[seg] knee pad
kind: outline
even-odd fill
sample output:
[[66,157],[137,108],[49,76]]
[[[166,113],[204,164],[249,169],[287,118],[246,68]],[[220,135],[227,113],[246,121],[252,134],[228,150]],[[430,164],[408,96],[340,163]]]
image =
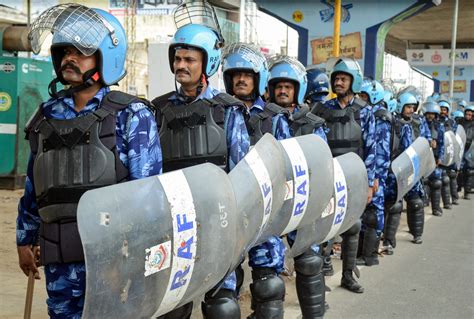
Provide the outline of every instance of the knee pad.
[[377,221],[376,208],[373,206],[371,205],[367,207],[362,216],[362,220],[365,226],[369,227],[370,228],[374,228],[374,230],[377,226]]
[[306,253],[302,255],[295,258],[294,265],[295,271],[302,275],[309,276],[313,276],[319,274],[322,270],[323,260],[322,256],[315,254],[306,254]]
[[450,179],[452,179],[456,178],[457,174],[458,173],[454,170],[448,170],[447,173]]
[[407,201],[407,206],[411,209],[415,210],[419,210],[423,208],[424,207],[422,198],[417,197],[415,197],[408,200]]
[[361,229],[361,222],[359,218],[347,231],[342,234],[343,236],[350,235],[348,236],[354,235],[359,233]]
[[448,175],[443,174],[442,179],[442,185],[444,186],[449,185],[450,181],[450,179]]
[[391,214],[400,214],[402,212],[403,208],[403,204],[401,200],[396,202],[388,209],[388,213]]
[[233,291],[226,289],[220,289],[212,298],[213,291],[206,294],[205,300],[202,304],[202,309],[203,317],[207,319],[218,319],[223,318],[236,319],[240,319],[240,307],[234,295]]
[[467,169],[467,176],[471,176],[470,177],[474,176],[474,169]]
[[431,179],[430,182],[430,187],[434,190],[440,189],[442,186],[442,181],[439,179]]
[[284,300],[285,292],[285,286],[284,282],[278,275],[274,274],[270,274],[265,277],[255,280],[250,286],[252,296],[256,301],[261,303],[270,301],[279,300]]

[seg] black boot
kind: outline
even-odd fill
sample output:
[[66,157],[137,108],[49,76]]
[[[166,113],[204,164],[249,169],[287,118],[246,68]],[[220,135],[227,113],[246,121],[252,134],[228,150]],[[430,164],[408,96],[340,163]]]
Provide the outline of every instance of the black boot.
[[357,293],[362,293],[364,292],[364,288],[354,279],[352,272],[352,270],[344,270],[342,275],[341,284],[342,287],[347,289],[352,292]]
[[375,228],[366,228],[364,234],[364,238],[362,246],[362,253],[361,257],[357,259],[356,264],[359,265],[371,266],[379,264],[378,255],[375,250],[376,245],[378,248],[377,242],[379,241],[376,232]]
[[361,228],[361,223],[359,219],[346,232],[342,234],[343,239],[341,247],[343,273],[341,281],[341,286],[353,292],[358,293],[362,293],[364,290],[362,286],[353,278],[352,274],[356,267],[356,258],[358,242],[359,233]]
[[396,235],[400,222],[403,205],[401,200],[397,202],[387,202],[385,206],[386,218],[385,222],[384,237],[384,241],[383,245],[382,252],[388,255],[392,255],[394,252],[393,250],[396,246]]
[[423,196],[424,207],[428,207],[430,203],[430,195],[431,193],[430,184],[429,180],[427,180],[423,183],[424,191],[424,198]]
[[253,282],[250,286],[251,293],[252,293],[253,307],[254,312],[247,318],[266,319],[283,319],[284,310],[283,306],[285,293],[285,285],[283,280],[277,275],[273,269],[269,268],[254,268],[252,271],[252,276]]
[[452,170],[454,169],[448,171],[448,175],[450,179],[450,189],[452,201],[453,206],[454,205],[458,205],[458,200],[459,198],[457,180],[457,174],[456,170]]
[[432,214],[436,216],[442,216],[443,212],[440,206],[441,198],[441,190],[442,184],[441,180],[437,179],[431,179],[430,182],[430,188],[431,192],[430,196],[431,198],[431,202]]
[[421,237],[423,233],[424,223],[424,211],[423,202],[420,197],[414,196],[414,197],[407,199],[407,221],[410,233],[414,236],[413,243],[420,244],[422,243]]
[[450,183],[450,179],[445,169],[443,169],[442,178],[442,182],[441,195],[443,203],[443,208],[446,209],[451,209],[451,194]]
[[323,257],[310,250],[309,251],[295,258],[296,286],[297,295],[303,318],[323,318],[325,311],[325,285],[324,274],[322,273]]
[[324,276],[332,276],[334,275],[334,271],[331,258],[330,256],[326,256],[328,257],[324,257],[323,262],[323,267],[322,269]]

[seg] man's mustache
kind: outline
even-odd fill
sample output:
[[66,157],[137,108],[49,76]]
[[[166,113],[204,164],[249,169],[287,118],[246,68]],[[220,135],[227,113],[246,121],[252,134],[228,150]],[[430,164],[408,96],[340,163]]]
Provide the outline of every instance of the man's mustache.
[[181,73],[189,75],[190,74],[187,70],[183,69],[179,69],[176,71],[176,75],[177,74]]
[[81,71],[78,67],[72,63],[70,62],[68,62],[61,66],[60,70],[61,72],[68,68],[69,68],[79,75],[83,73]]
[[237,83],[236,86],[239,87],[240,86],[247,87],[247,84],[245,82],[241,81]]
[[286,97],[290,97],[285,93],[281,93],[277,96],[279,97],[283,97],[282,96]]

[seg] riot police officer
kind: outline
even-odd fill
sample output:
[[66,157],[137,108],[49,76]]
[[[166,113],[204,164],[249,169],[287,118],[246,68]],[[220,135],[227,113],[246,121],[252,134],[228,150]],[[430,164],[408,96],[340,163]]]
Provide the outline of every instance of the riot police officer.
[[[341,58],[336,61],[330,77],[332,91],[336,93],[337,97],[323,103],[319,103],[313,108],[313,112],[324,119],[328,128],[327,139],[334,157],[350,152],[356,152],[364,161],[367,169],[369,186],[367,203],[371,202],[373,193],[375,174],[375,156],[376,152],[375,133],[375,119],[372,112],[365,102],[354,95],[360,92],[362,82],[362,73],[360,67],[356,61],[348,58]],[[364,288],[353,278],[353,273],[356,268],[356,258],[359,233],[361,226],[359,221],[343,234],[342,250],[343,266],[343,272],[341,282],[341,286],[353,292],[362,293]]]
[[[110,91],[110,86],[120,81],[126,74],[124,67],[127,49],[127,39],[124,29],[114,16],[100,9],[90,8],[77,4],[53,6],[40,15],[32,25],[29,36],[34,51],[38,52],[46,33],[52,32],[51,56],[56,77],[50,84],[51,99],[40,105],[26,129],[31,149],[24,195],[20,201],[17,222],[17,243],[21,269],[27,275],[32,272],[39,276],[31,248],[35,244],[38,236],[41,249],[41,263],[45,267],[48,313],[51,318],[79,318],[82,314],[86,285],[86,273],[82,245],[77,226],[77,205],[82,194],[88,190],[121,182],[159,174],[161,170],[161,153],[156,123],[147,102],[119,91]],[[65,84],[67,88],[58,91],[57,83]]]
[[370,266],[378,264],[378,249],[382,232],[384,228],[384,194],[386,186],[385,184],[390,164],[390,157],[391,123],[392,119],[391,114],[387,109],[384,100],[385,94],[385,90],[379,82],[370,80],[365,80],[361,89],[360,97],[370,105],[376,119],[376,142],[377,146],[376,153],[376,164],[375,183],[376,187],[372,202],[368,206],[362,217],[362,229],[359,246],[361,253],[361,257],[357,262],[358,265],[365,265]]
[[[258,48],[250,44],[236,43],[226,47],[222,62],[222,67],[226,92],[234,96],[245,104],[244,115],[252,146],[266,133],[270,133],[278,139],[284,139],[290,137],[288,122],[289,112],[285,109],[273,103],[265,103],[262,98],[265,90],[269,73],[267,61]],[[285,284],[279,275],[284,269],[285,246],[279,236],[271,236],[268,241],[251,248],[249,252],[249,265],[252,269],[252,278],[253,282],[250,286],[252,297],[251,305],[254,312],[249,318],[283,318],[283,302],[285,294]],[[242,283],[243,271],[238,267],[238,285]]]
[[[270,65],[270,73],[268,85],[270,101],[286,109],[291,113],[290,121],[290,130],[291,136],[298,136],[308,134],[315,134],[326,140],[326,137],[323,129],[324,121],[310,112],[308,106],[304,104],[304,97],[307,90],[307,80],[306,71],[302,64],[295,59],[284,56],[280,56],[271,60]],[[302,254],[294,258],[294,264],[296,275],[296,285],[297,295],[302,313],[304,318],[318,318],[323,316],[325,311],[325,284],[322,269],[323,260],[321,255],[320,248],[317,244],[313,244],[309,249]],[[296,236],[296,230],[287,235],[290,246],[294,243]]]
[[[169,46],[169,60],[170,68],[180,86],[174,91],[158,97],[152,101],[157,110],[157,121],[160,125],[160,138],[163,149],[163,168],[166,172],[206,162],[211,162],[227,171],[231,170],[244,156],[249,150],[250,142],[243,115],[244,105],[241,101],[215,89],[209,83],[209,78],[216,73],[220,64],[221,48],[224,42],[216,19],[207,19],[208,25],[193,23],[192,20],[178,28]],[[240,311],[236,294],[236,275],[233,271],[216,288],[208,292],[202,305],[202,311],[205,318],[240,318]],[[161,317],[165,318],[189,318],[192,310],[192,302]],[[183,3],[176,11],[183,9],[185,17],[192,4]],[[176,140],[183,140],[189,138],[190,143],[175,143]],[[178,17],[177,21],[187,20]],[[196,2],[196,6],[202,5]]]
[[[458,205],[458,200],[459,198],[457,190],[457,173],[456,165],[452,164],[451,166],[447,167],[442,167],[442,197],[444,208],[448,209],[453,205]],[[445,99],[438,100],[438,104],[440,107],[440,113],[439,120],[444,126],[446,131],[450,131],[456,134],[457,124],[455,120],[450,118],[449,116],[451,108],[449,101]]]
[[441,216],[443,212],[440,205],[441,198],[442,178],[442,170],[439,166],[441,161],[444,157],[444,134],[445,130],[443,125],[438,120],[440,113],[439,105],[433,101],[430,101],[423,103],[422,108],[426,121],[431,133],[431,136],[434,142],[432,146],[437,167],[433,173],[428,177],[432,212],[436,216]]
[[466,133],[466,141],[464,154],[462,164],[462,185],[464,189],[464,199],[470,199],[469,195],[472,191],[472,189],[474,182],[474,147],[472,142],[474,135],[474,123],[473,119],[474,115],[474,105],[470,105],[465,107],[464,114],[464,118],[459,121],[459,125],[462,125]]
[[308,68],[307,71],[308,84],[306,93],[305,98],[306,103],[309,105],[320,102],[323,102],[329,93],[329,78],[321,69],[317,68]]

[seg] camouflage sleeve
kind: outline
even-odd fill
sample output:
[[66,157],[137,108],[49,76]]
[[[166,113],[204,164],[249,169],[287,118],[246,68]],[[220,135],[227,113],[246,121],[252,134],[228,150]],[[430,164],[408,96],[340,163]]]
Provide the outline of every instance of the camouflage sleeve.
[[373,112],[367,108],[361,109],[361,116],[362,132],[364,152],[364,161],[366,168],[368,176],[369,187],[372,187],[374,183],[375,173],[375,165],[376,161],[375,157],[376,153],[375,132],[375,118]]
[[291,135],[288,122],[286,117],[282,114],[277,114],[279,115],[274,116],[272,120],[272,133],[274,137],[278,140],[283,140],[289,138],[291,138]]
[[233,169],[238,162],[246,155],[249,150],[250,146],[250,139],[246,127],[243,115],[240,108],[234,107],[228,107],[226,110],[224,128],[226,133],[227,145],[229,157],[228,161],[229,163],[229,170]]
[[445,155],[444,140],[445,127],[444,125],[440,123],[438,130],[437,146],[437,150],[438,158],[442,160],[443,160]]
[[37,243],[40,224],[40,219],[36,201],[36,197],[33,180],[33,170],[34,156],[30,155],[27,172],[27,177],[26,177],[24,194],[21,198],[18,205],[18,213],[16,227],[16,241],[18,246],[23,246]]
[[152,112],[143,103],[134,103],[119,113],[117,119],[117,146],[120,159],[124,165],[129,169],[129,180],[139,179],[159,174],[162,172],[162,155],[157,126]]
[[431,142],[432,138],[430,129],[429,128],[428,124],[423,116],[422,118],[421,116],[420,136],[426,137],[425,138],[430,142]]
[[382,180],[386,178],[390,164],[390,156],[391,148],[390,150],[391,127],[388,122],[384,121],[377,120],[376,123],[376,169],[375,178]]
[[322,138],[327,144],[327,141],[328,143],[327,138],[324,128],[322,126],[320,127],[316,129],[315,129],[313,133],[318,136]]

